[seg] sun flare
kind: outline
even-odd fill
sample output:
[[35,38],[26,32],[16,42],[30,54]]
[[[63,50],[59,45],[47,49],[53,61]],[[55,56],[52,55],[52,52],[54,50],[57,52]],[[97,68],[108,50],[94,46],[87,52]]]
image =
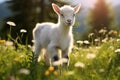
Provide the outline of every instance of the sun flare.
[[97,0],[74,0],[73,4],[74,2],[76,4],[80,3],[82,6],[87,7],[94,7],[94,3],[95,4]]
[[94,3],[95,4],[97,0],[83,0],[83,3],[86,4],[87,8],[89,6],[90,7],[94,7]]

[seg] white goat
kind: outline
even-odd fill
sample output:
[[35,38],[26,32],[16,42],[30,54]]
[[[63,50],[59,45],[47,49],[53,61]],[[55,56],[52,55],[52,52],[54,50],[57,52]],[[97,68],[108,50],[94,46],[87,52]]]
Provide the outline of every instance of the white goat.
[[79,11],[80,7],[80,5],[78,5],[75,7],[74,8],[70,6],[66,5],[60,8],[60,7],[53,3],[52,4],[53,9],[58,15],[58,22],[57,24],[48,22],[44,23],[38,23],[34,29],[33,32],[33,37],[35,41],[34,45],[35,49],[34,56],[35,61],[36,59],[37,61],[40,54],[41,49],[46,49],[46,53],[49,54],[49,58],[50,57],[52,62],[55,61],[59,60],[58,55],[58,49],[61,49],[62,53],[62,57],[65,58],[69,59],[69,54],[71,51],[73,45],[73,41],[72,26],[74,25],[75,19],[75,14]]

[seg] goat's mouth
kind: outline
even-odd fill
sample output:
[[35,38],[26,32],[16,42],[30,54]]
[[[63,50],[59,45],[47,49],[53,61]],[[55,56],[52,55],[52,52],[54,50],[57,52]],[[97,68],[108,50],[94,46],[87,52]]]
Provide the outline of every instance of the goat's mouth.
[[65,23],[69,26],[73,24],[71,22],[67,22]]

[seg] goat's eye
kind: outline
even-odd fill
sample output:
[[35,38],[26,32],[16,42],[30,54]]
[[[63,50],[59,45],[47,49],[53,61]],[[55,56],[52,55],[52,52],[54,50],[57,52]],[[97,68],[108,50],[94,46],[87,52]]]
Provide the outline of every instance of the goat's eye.
[[63,16],[65,15],[61,14],[62,17],[65,17]]

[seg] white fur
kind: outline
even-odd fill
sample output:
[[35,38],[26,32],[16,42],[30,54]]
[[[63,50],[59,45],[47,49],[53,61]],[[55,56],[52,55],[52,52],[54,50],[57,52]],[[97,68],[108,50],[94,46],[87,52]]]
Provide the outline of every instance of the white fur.
[[[61,49],[62,53],[62,57],[68,56],[71,51],[73,44],[73,39],[72,28],[74,24],[75,20],[74,14],[76,14],[79,10],[80,6],[77,6],[74,8],[66,5],[60,8],[55,4],[52,4],[54,10],[58,15],[58,22],[57,24],[48,22],[42,23],[38,23],[34,29],[33,32],[33,37],[35,41],[34,45],[35,47],[34,51],[35,51],[34,55],[36,59],[38,59],[41,49],[45,48],[47,52],[46,53],[50,55],[48,56],[52,59],[54,56],[58,55],[57,52],[58,54],[58,49]],[[66,20],[70,20],[70,24],[69,21]]]

